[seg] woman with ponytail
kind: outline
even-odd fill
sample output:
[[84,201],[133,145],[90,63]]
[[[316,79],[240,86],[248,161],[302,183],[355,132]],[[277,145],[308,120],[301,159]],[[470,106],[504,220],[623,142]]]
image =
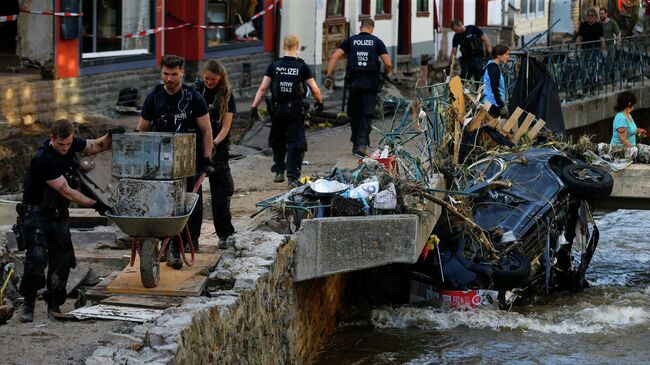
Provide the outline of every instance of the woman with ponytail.
[[234,232],[230,210],[230,199],[234,192],[234,185],[229,166],[229,134],[236,109],[235,102],[227,72],[224,67],[218,60],[212,59],[206,61],[202,71],[203,80],[197,82],[196,89],[204,98],[207,104],[214,138],[213,158],[212,162],[215,168],[215,172],[209,176],[213,221],[216,233],[219,238],[219,248],[224,250],[227,246],[226,241]]

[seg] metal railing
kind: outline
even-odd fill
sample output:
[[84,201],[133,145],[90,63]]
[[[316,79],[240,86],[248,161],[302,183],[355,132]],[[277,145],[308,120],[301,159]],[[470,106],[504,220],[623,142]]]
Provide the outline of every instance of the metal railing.
[[[600,42],[571,43],[548,47],[534,47],[522,52],[513,51],[509,62],[501,66],[505,81],[508,103],[517,79],[521,72],[526,72],[522,58],[533,57],[544,64],[555,82],[561,100],[565,102],[645,84],[645,76],[650,77],[650,36],[630,36],[622,39],[619,45],[607,40],[603,49]],[[450,123],[448,110],[451,104],[448,82],[427,85],[416,85],[414,98],[410,99],[395,97],[389,97],[381,101],[381,113],[383,120],[381,127],[376,128],[382,135],[380,146],[386,143],[394,147],[399,166],[412,178],[418,181],[425,181],[437,154],[443,151],[446,136],[453,127]],[[477,93],[483,81],[463,80],[465,92],[472,94],[480,102]]]
[[[613,91],[623,90],[637,84],[644,85],[645,77],[650,75],[650,36],[644,35],[622,38],[620,44],[615,44],[614,40],[606,40],[606,46],[602,48],[600,42],[569,43],[555,46],[530,48],[525,52],[512,52],[516,57],[534,57],[545,65],[556,83],[561,100],[566,101],[578,100],[585,97]],[[522,63],[517,60],[512,68],[512,62],[503,69],[510,89],[514,85],[517,73],[526,71],[516,66]]]

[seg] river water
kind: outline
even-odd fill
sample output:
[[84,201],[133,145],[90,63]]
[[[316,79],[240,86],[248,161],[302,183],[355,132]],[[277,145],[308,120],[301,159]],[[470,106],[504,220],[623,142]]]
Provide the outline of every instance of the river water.
[[650,211],[619,210],[612,212],[596,212],[597,224],[601,233],[599,245],[587,274],[592,287],[578,293],[561,292],[537,301],[531,305],[514,307],[510,312],[491,310],[456,312],[445,312],[437,309],[407,306],[374,308],[370,321],[362,323],[342,323],[319,356],[317,364],[587,364],[650,364]]

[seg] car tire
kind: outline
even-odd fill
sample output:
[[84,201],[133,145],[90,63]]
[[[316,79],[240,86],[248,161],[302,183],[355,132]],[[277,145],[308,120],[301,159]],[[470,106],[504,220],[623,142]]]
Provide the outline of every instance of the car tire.
[[613,188],[614,180],[611,174],[601,168],[595,166],[584,164],[572,164],[562,168],[562,179],[571,190],[571,194],[577,197],[590,199],[597,198],[605,198],[610,196]]
[[505,256],[501,257],[498,263],[494,265],[492,277],[495,287],[502,289],[509,289],[519,287],[526,283],[528,281],[531,271],[531,262],[525,255],[518,251],[512,251]]

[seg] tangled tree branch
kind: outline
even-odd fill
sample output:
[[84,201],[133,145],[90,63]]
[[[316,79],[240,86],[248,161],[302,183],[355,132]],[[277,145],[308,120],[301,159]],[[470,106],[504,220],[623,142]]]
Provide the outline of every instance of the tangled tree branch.
[[482,228],[471,219],[461,213],[452,205],[424,190],[421,185],[413,184],[408,184],[407,188],[410,192],[414,193],[441,206],[460,219],[477,232],[480,243],[493,259],[498,260],[498,258],[496,251],[488,238]]

